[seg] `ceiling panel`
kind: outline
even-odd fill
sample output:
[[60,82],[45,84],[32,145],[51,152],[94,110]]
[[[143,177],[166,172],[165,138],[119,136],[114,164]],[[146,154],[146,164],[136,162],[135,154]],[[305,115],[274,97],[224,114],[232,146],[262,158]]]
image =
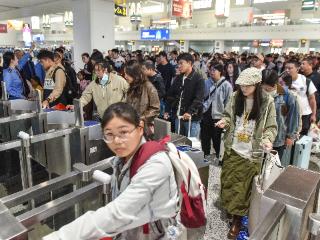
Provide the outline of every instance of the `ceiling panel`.
[[6,11],[11,9],[13,8],[3,7],[5,6],[0,6],[0,11]]
[[63,12],[67,10],[72,10],[72,0],[0,0],[0,20],[5,20],[18,18],[29,17],[35,15],[49,14],[59,12]]
[[6,6],[16,8],[28,7],[40,4],[48,3],[49,2],[53,2],[49,0],[1,0],[0,2],[0,6]]

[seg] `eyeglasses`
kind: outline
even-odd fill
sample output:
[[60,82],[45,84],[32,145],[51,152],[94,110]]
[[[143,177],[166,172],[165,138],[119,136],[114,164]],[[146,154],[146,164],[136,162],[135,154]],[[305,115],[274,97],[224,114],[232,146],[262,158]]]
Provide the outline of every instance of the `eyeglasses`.
[[111,143],[115,140],[116,136],[121,142],[125,142],[129,140],[130,134],[131,134],[139,127],[136,127],[130,131],[128,131],[124,130],[119,133],[114,135],[115,134],[109,133],[104,133],[103,136],[103,140],[107,143]]

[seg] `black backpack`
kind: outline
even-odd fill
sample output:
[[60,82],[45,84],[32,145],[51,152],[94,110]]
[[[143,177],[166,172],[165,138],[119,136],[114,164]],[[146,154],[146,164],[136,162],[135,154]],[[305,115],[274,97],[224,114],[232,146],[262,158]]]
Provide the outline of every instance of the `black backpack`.
[[58,67],[54,70],[53,75],[53,79],[55,83],[55,77],[56,71],[60,69],[65,73],[66,79],[66,85],[64,89],[65,94],[68,102],[70,104],[72,104],[73,99],[78,98],[79,96],[79,86],[77,82],[77,79],[75,71],[72,67],[68,67],[64,70],[63,68],[59,67]]

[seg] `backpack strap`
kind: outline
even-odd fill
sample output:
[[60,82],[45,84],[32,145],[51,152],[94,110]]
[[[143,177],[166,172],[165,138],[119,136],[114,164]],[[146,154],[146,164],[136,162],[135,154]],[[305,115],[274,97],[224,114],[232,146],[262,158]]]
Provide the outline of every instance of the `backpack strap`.
[[56,73],[60,68],[65,74],[65,72],[62,68],[58,66],[57,69],[56,67],[52,75],[53,82],[54,81],[55,83],[55,77]]
[[[166,151],[165,145],[161,143],[154,141],[148,141],[141,146],[135,154],[133,158],[132,163],[130,169],[130,180],[135,175],[140,167],[153,155],[157,153],[162,151]],[[142,225],[143,229],[143,233],[145,234],[149,234],[149,223]]]
[[207,101],[216,91],[226,80],[227,79],[223,79],[209,94],[204,100],[205,101]]
[[162,151],[166,151],[165,145],[155,141],[148,141],[141,146],[135,154],[133,158],[132,163],[130,169],[130,178],[132,178],[137,172],[140,167],[153,155],[157,153]]

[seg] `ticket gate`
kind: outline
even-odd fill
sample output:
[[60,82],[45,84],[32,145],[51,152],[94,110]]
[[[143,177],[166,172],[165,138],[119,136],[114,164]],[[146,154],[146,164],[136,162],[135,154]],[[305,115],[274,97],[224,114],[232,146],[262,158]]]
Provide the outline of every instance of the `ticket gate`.
[[51,174],[62,175],[71,171],[73,163],[80,162],[88,164],[97,162],[112,155],[111,151],[108,150],[102,138],[101,127],[99,122],[92,121],[88,122],[83,120],[83,114],[82,107],[78,99],[74,101],[75,111],[66,111],[42,110],[40,98],[35,101],[20,100],[6,101],[0,101],[0,106],[5,109],[8,116],[1,117],[0,120],[0,153],[1,165],[6,164],[1,168],[7,170],[7,166],[11,164],[16,166],[20,165],[23,189],[32,186],[32,180],[30,167],[31,161],[35,161],[46,169],[50,176]]

